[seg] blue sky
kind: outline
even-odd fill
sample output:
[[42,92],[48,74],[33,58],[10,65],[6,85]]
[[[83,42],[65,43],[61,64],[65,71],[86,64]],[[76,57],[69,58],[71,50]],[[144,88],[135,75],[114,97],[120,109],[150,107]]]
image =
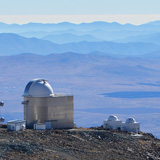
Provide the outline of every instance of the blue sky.
[[88,22],[96,20],[113,21],[117,21],[121,23],[133,23],[137,24],[149,21],[156,20],[160,19],[160,0],[133,0],[135,1],[127,0],[0,0],[0,21],[8,23],[26,23],[30,21],[39,22],[49,23],[50,22],[67,21],[78,23],[79,22]]
[[0,0],[0,14],[3,15],[29,15],[27,14],[34,15],[51,15],[55,14],[60,15],[70,14],[74,15],[76,14],[81,15],[95,14],[93,15],[100,14],[160,14],[160,0],[133,0],[135,1],[127,0]]

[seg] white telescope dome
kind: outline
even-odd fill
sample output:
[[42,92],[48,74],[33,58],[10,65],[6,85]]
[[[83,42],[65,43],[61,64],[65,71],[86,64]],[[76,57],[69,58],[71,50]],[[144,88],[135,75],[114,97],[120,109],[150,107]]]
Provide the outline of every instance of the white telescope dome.
[[44,79],[34,79],[32,80],[26,85],[23,96],[30,97],[49,97],[54,95],[53,90],[49,83]]
[[108,121],[118,121],[118,120],[117,116],[113,115],[111,115],[110,117],[109,115]]
[[129,117],[126,121],[126,123],[136,123],[135,119],[131,117]]

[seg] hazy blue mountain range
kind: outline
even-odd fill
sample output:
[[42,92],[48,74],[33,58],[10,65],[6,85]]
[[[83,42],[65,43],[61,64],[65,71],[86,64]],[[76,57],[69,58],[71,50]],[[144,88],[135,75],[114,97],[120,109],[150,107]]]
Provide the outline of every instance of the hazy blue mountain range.
[[115,22],[111,23],[99,21],[96,22],[76,24],[65,22],[55,24],[55,23],[46,24],[36,23],[30,23],[21,25],[15,24],[10,24],[0,23],[1,32],[3,29],[3,32],[11,30],[18,32],[23,30],[23,32],[30,31],[34,31],[32,30],[39,31],[50,31],[61,30],[74,29],[82,31],[87,31],[99,29],[106,31],[126,30],[154,30],[155,31],[159,30],[160,21],[157,21],[140,25],[125,24],[123,25]]
[[113,41],[118,39],[122,39],[132,36],[145,35],[154,33],[156,32],[151,31],[147,31],[143,30],[139,31],[129,30],[124,30],[116,31],[118,30],[112,31],[97,30],[99,29],[95,30],[92,30],[85,33],[88,34],[89,34],[100,39],[108,41]]
[[149,59],[151,58],[152,59],[158,59],[156,60],[160,59],[160,51],[154,51],[156,52],[151,52],[148,54],[142,55],[141,57]]
[[65,30],[72,29],[70,28],[77,30],[83,31],[87,31],[99,29],[104,30],[108,30],[112,31],[114,30],[131,29],[136,28],[138,27],[130,24],[122,25],[118,23],[97,22],[87,23],[76,24],[65,22],[62,23],[61,23],[53,24],[55,23],[50,24],[32,23],[30,23],[22,25],[14,24],[10,24],[0,23],[1,32],[19,32],[23,30],[23,32],[32,31],[50,31]]
[[67,30],[59,30],[50,32],[48,31],[37,31],[23,32],[17,33],[20,35],[28,38],[37,37],[35,38],[40,38],[50,35],[55,35],[60,34],[58,35],[63,34],[67,34],[71,33],[69,34],[79,35],[83,35],[86,33],[82,31],[78,31],[73,29],[69,29]]
[[[46,78],[53,87],[54,93],[66,93],[74,95],[75,111],[75,121],[78,126],[83,126],[85,127],[101,125],[106,118],[111,114],[117,114],[119,118],[125,121],[126,118],[132,116],[136,118],[141,124],[142,131],[152,132],[156,135],[159,135],[160,109],[160,99],[155,92],[159,92],[160,86],[160,65],[159,60],[155,59],[131,58],[118,58],[109,56],[92,54],[79,54],[68,52],[70,53],[58,54],[54,54],[43,56],[29,53],[11,56],[0,56],[0,93],[1,99],[6,103],[2,110],[1,114],[5,116],[6,120],[10,119],[23,118],[22,116],[23,106],[20,104],[23,99],[22,95],[26,84],[33,78]],[[133,93],[137,93],[136,96],[141,95],[138,97],[132,97],[132,98],[125,96],[127,92],[131,97]],[[103,96],[103,93],[107,93],[110,97]],[[120,97],[113,97],[118,92]],[[148,97],[141,96],[144,92]],[[8,116],[9,112],[11,116]]]
[[51,42],[60,44],[67,43],[79,42],[83,41],[94,42],[99,41],[103,41],[99,39],[90,35],[75,35],[70,33],[66,33],[64,34],[48,35],[41,38],[41,39],[51,41]]
[[48,54],[53,52],[53,49],[57,50],[56,49],[56,47],[61,48],[57,46],[59,45],[58,44],[54,44],[48,41],[42,40],[35,38],[26,38],[15,34],[9,33],[10,34],[5,33],[1,33],[3,34],[0,34],[0,55],[13,55],[23,53],[31,53],[44,54]]
[[158,51],[160,50],[160,46],[156,45],[157,44],[139,42],[133,43],[119,43],[103,41],[101,42],[84,42],[86,41],[75,43],[57,44],[49,41],[37,39],[38,38],[27,38],[14,34],[8,33],[2,33],[4,34],[0,34],[0,55],[13,55],[23,53],[34,53],[38,54],[45,55],[53,53],[63,53],[68,52],[83,53],[87,53],[94,52],[94,51],[112,54],[123,55],[139,55],[146,54],[150,52]]
[[19,34],[23,36],[30,37],[42,38],[42,37],[51,35],[60,34],[67,34],[69,33],[77,35],[88,35],[93,36],[96,38],[108,41],[119,39],[123,39],[128,37],[131,36],[145,35],[160,32],[160,21],[155,21],[157,22],[148,23],[141,25],[137,25],[127,24],[123,25],[118,23],[97,22],[87,23],[75,24],[66,22],[53,24],[30,23],[21,25],[15,24],[10,24],[0,23],[0,33],[14,33]]
[[29,32],[26,32],[18,33],[18,35],[28,38],[41,38],[48,35],[52,34],[52,32],[38,31],[33,31]]
[[[119,31],[106,31],[99,29],[87,31],[80,31],[73,29],[70,29],[66,30],[59,30],[51,32],[43,31],[36,31],[26,32],[18,33],[18,34],[27,38],[33,38],[31,37],[40,38],[47,36],[53,35],[55,36],[59,35],[60,36],[64,34],[73,34],[78,36],[82,36],[89,35],[95,37],[95,38],[107,41],[111,41],[119,39],[123,39],[128,37],[131,36],[146,35],[151,34],[156,32],[152,31],[142,31],[144,30],[138,31],[123,30]],[[83,41],[86,39],[81,40]],[[66,41],[68,40],[66,39],[65,39]],[[74,42],[74,40],[71,41]]]
[[116,42],[121,42],[125,43],[130,42],[138,42],[153,43],[159,45],[160,45],[160,33],[153,33],[155,34],[141,35],[128,37],[124,39],[117,40]]

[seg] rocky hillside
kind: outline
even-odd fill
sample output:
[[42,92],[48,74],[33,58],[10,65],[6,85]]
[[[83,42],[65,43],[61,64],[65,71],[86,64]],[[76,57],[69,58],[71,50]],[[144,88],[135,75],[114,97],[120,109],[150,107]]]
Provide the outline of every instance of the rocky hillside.
[[107,160],[117,160],[133,160],[131,159],[140,160],[156,160],[160,159],[160,140],[156,139],[150,134],[141,133],[140,135],[125,132],[104,130],[96,128],[89,129],[79,128],[81,129],[63,130],[51,130],[41,131],[29,130],[13,132],[0,128],[0,159],[6,160]]

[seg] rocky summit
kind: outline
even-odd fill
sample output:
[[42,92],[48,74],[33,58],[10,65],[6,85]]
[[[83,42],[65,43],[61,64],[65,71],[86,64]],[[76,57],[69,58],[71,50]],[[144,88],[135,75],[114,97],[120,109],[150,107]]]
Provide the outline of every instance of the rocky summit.
[[4,128],[0,128],[0,159],[7,160],[147,160],[160,160],[160,140],[155,138],[153,135],[144,133],[137,134],[125,132],[108,130],[104,130],[101,128],[79,128],[67,130],[48,130],[38,131],[34,130],[14,131],[8,131]]

